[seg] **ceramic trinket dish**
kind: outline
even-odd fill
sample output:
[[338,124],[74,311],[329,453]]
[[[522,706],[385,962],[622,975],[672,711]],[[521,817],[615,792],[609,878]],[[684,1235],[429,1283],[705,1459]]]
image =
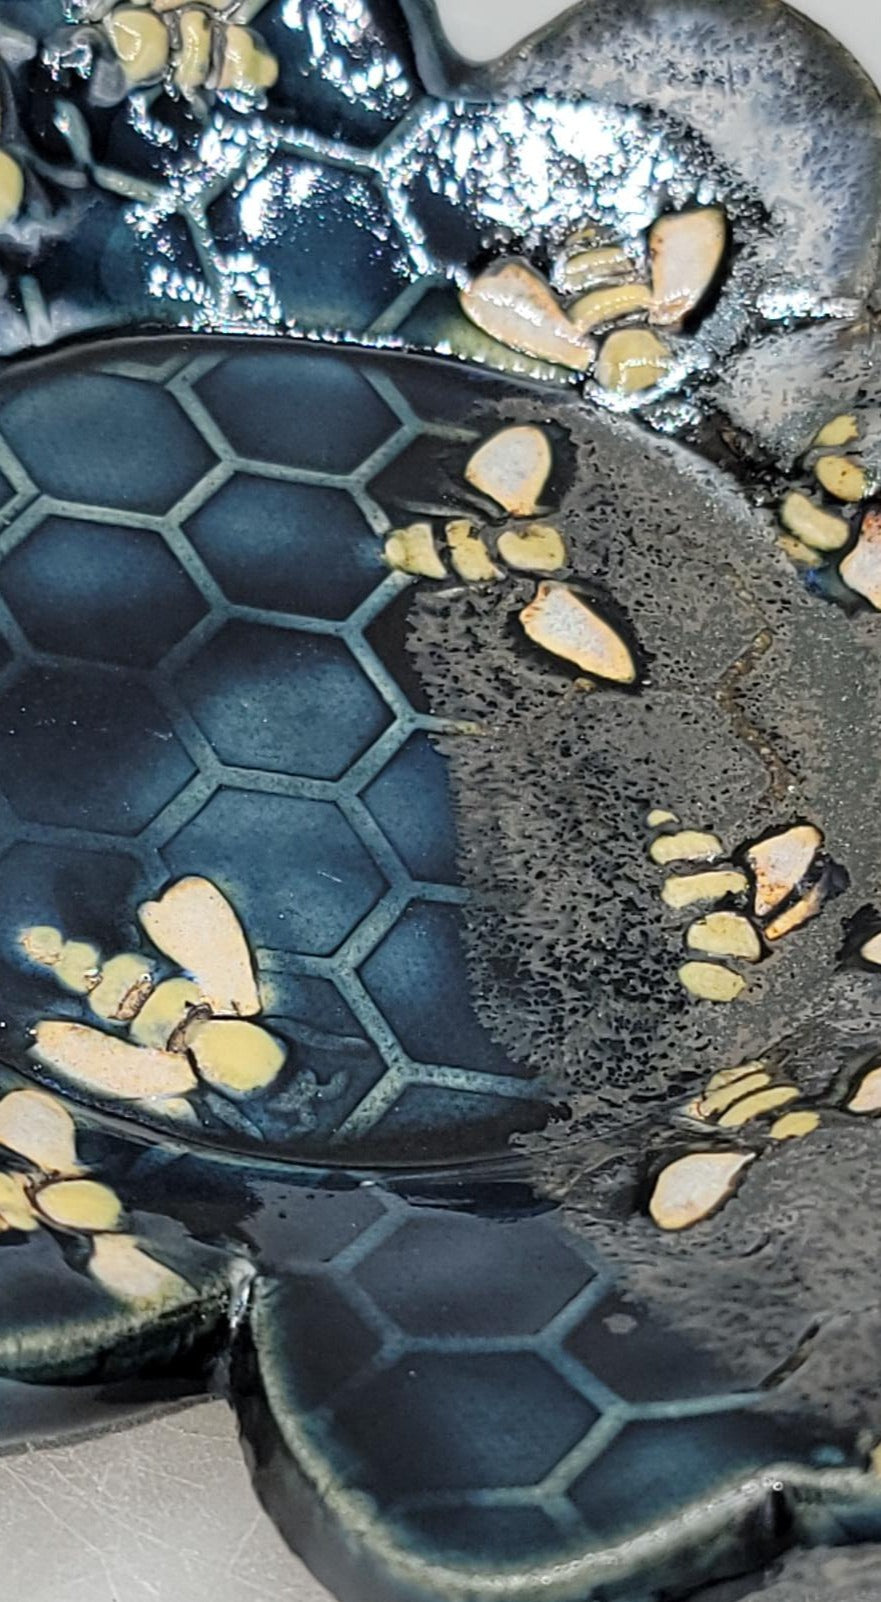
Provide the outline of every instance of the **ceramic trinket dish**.
[[844,51],[776,0],[589,0],[528,46],[485,68],[457,59],[428,4],[351,0],[73,5],[7,1],[0,16],[0,350],[0,1155],[0,1438],[10,1450],[211,1392],[235,1407],[258,1493],[289,1542],[343,1602],[798,1596],[806,1563],[842,1599],[871,1572],[880,1526],[876,1186],[881,1079],[881,845],[877,825],[881,553],[878,301],[881,103]]

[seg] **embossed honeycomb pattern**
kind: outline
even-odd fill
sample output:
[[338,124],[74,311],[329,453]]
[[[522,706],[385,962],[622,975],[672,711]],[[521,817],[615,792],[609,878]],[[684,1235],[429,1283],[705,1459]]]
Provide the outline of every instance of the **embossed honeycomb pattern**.
[[[443,766],[427,738],[443,725],[414,706],[375,648],[379,624],[408,581],[383,569],[378,552],[389,522],[374,487],[421,436],[471,440],[459,422],[425,423],[416,365],[263,344],[155,341],[53,362],[0,389],[0,470],[9,486],[0,541],[0,832],[0,897],[16,895],[57,860],[103,882],[113,906],[189,870],[212,874],[228,889],[256,946],[271,1011],[325,1019],[358,1040],[338,1090],[310,1110],[347,1152],[390,1142],[418,1157],[439,1125],[458,1147],[472,1105],[497,1129],[541,1095],[493,1046],[460,1003],[466,977],[455,935],[464,900]],[[841,1461],[798,1422],[777,1425],[703,1358],[662,1333],[618,1293],[587,1247],[550,1219],[523,1216],[528,1201],[487,1196],[457,1212],[371,1184],[312,1203],[301,1214],[288,1188],[261,1209],[254,1235],[266,1286],[270,1342],[286,1355],[288,1418],[354,1504],[418,1548],[495,1562],[612,1542],[770,1461]],[[444,375],[447,416],[467,417],[474,378]],[[68,998],[24,991],[21,1012],[69,1011]],[[154,1211],[170,1205],[166,1180]]]
[[[526,1190],[506,1180],[475,1189],[425,1181],[419,1193],[374,1182],[341,1185],[339,1170],[224,1165],[178,1148],[155,1146],[150,1161],[115,1128],[92,1132],[90,1154],[149,1239],[158,1216],[178,1216],[194,1239],[180,1268],[217,1267],[211,1248],[219,1205],[259,1267],[252,1306],[255,1336],[286,1446],[332,1492],[345,1526],[379,1532],[380,1539],[460,1562],[562,1561],[574,1551],[604,1548],[776,1461],[840,1464],[850,1454],[792,1414],[774,1419],[758,1358],[750,1370],[739,1353],[743,1390],[617,1288],[590,1240],[564,1229],[555,1213],[538,1214]],[[8,1293],[0,1317],[0,1368],[18,1366],[22,1293],[56,1305],[56,1327],[83,1317],[83,1280],[42,1231],[22,1252],[8,1238],[3,1263]],[[4,1392],[3,1439],[21,1430],[21,1397]]]
[[[279,78],[259,113],[235,96],[212,105],[201,122],[182,104],[148,91],[134,94],[109,115],[96,115],[88,93],[88,72],[37,70],[42,94],[34,95],[34,76],[9,63],[23,127],[41,145],[43,98],[51,98],[65,153],[89,179],[89,205],[77,217],[75,237],[60,229],[46,230],[42,254],[4,258],[10,291],[0,304],[0,354],[11,354],[89,329],[152,323],[208,329],[285,328],[359,337],[369,344],[396,333],[417,349],[474,351],[503,369],[531,373],[535,364],[482,337],[460,315],[452,281],[495,240],[542,252],[593,214],[636,239],[657,210],[655,164],[663,152],[666,199],[682,205],[707,177],[707,155],[680,132],[644,115],[546,95],[494,106],[436,98],[421,87],[407,32],[395,6],[351,0],[265,0],[248,14],[279,63]],[[70,15],[60,0],[41,0],[38,7],[14,1],[10,20],[38,61]]]
[[[152,112],[149,95],[121,108],[106,129],[91,127],[91,115],[59,98],[62,127],[73,151],[93,164],[92,204],[78,231],[75,256],[61,242],[35,271],[21,276],[13,264],[13,292],[0,312],[0,348],[5,354],[59,335],[117,322],[135,315],[202,326],[283,325],[381,336],[401,326],[424,298],[447,290],[447,254],[442,245],[449,207],[438,196],[434,166],[441,134],[450,143],[467,120],[453,105],[426,97],[418,82],[406,33],[391,8],[317,0],[291,6],[266,0],[256,11],[258,30],[279,61],[280,77],[265,111],[257,116],[235,104],[218,106],[195,141],[184,117],[173,137]],[[68,16],[57,0],[44,0],[39,9],[15,15],[36,54]],[[63,92],[77,100],[84,86],[71,74]],[[185,151],[183,163],[162,160],[168,145]],[[22,88],[22,118],[27,126],[31,107]]]
[[[465,892],[457,881],[454,830],[443,762],[428,737],[444,724],[412,705],[367,638],[409,580],[386,570],[379,553],[389,522],[370,485],[421,434],[473,438],[458,425],[421,421],[392,380],[392,365],[279,347],[202,343],[196,356],[165,340],[60,362],[0,395],[0,465],[8,483],[0,550],[0,720],[3,747],[0,826],[9,899],[23,903],[33,859],[59,853],[82,874],[101,852],[101,877],[111,879],[117,850],[136,863],[148,894],[172,877],[201,872],[228,889],[255,946],[269,1014],[329,1026],[351,1049],[333,1058],[334,1074],[296,1078],[280,1121],[259,1131],[274,1142],[306,1134],[351,1144],[388,1124],[389,1139],[475,1122],[511,1129],[539,1116],[539,1090],[488,1038],[470,1008],[459,929]],[[52,1012],[70,1015],[71,997],[53,997]]]
[[706,1356],[660,1326],[636,1300],[622,1296],[588,1243],[563,1229],[554,1215],[529,1216],[504,1208],[458,1212],[370,1188],[359,1195],[356,1238],[326,1238],[318,1262],[310,1248],[293,1246],[279,1226],[281,1278],[263,1291],[256,1316],[274,1387],[281,1383],[293,1450],[307,1459],[316,1452],[359,1514],[392,1525],[395,1539],[470,1560],[563,1559],[567,1551],[611,1545],[770,1463],[800,1460],[824,1466],[845,1461],[840,1445],[806,1422],[754,1410],[765,1378],[758,1358],[742,1392]]

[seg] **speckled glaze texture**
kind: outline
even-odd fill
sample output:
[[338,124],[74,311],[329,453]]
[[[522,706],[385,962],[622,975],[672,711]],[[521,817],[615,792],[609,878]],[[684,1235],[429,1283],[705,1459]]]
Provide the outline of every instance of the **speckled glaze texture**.
[[878,333],[881,101],[853,61],[777,0],[589,0],[508,59],[476,68],[454,57],[426,0],[230,0],[230,4],[2,0],[0,26],[0,1446],[16,1451],[212,1393],[236,1409],[257,1493],[292,1546],[343,1602],[608,1602],[872,1599],[881,1562],[878,1264],[881,1083],[881,429]]

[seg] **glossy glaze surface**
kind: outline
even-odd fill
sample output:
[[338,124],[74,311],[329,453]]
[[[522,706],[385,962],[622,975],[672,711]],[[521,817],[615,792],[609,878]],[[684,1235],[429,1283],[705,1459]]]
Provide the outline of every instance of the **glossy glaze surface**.
[[[2,248],[8,261],[0,384],[0,464],[6,487],[0,550],[0,949],[5,1075],[0,1103],[3,1438],[16,1447],[207,1390],[237,1407],[257,1489],[287,1539],[341,1598],[679,1596],[770,1562],[787,1546],[878,1537],[874,1192],[881,931],[875,723],[881,571],[876,504],[877,99],[852,62],[777,5],[588,5],[523,56],[466,70],[420,6],[414,49],[396,13],[304,2],[303,7],[7,9]],[[743,93],[691,73],[697,51],[742,63]]]

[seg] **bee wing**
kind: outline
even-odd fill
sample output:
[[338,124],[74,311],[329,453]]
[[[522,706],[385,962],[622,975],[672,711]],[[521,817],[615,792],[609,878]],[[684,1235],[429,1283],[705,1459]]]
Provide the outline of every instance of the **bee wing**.
[[145,903],[139,908],[138,915],[143,928],[156,947],[194,978],[212,1012],[223,1015],[253,1016],[260,1011],[260,1002],[249,945],[236,913],[221,892],[207,879],[193,876],[179,880],[170,886],[159,899]]
[[187,1281],[143,1250],[134,1236],[118,1234],[98,1234],[93,1241],[89,1272],[105,1289],[122,1302],[155,1312],[170,1310],[195,1298],[194,1289]]
[[756,842],[746,852],[747,860],[755,875],[756,887],[754,904],[756,916],[763,917],[780,905],[794,891],[806,874],[823,842],[823,835],[814,825],[797,825],[789,829],[777,832]]
[[55,1097],[39,1090],[24,1089],[10,1092],[0,1100],[0,1146],[17,1153],[36,1165],[46,1173],[76,1174],[79,1170],[76,1149],[76,1126],[70,1113]]
[[53,1020],[38,1023],[34,1032],[35,1040],[31,1053],[35,1060],[50,1070],[92,1092],[128,1101],[186,1094],[197,1086],[197,1080],[185,1054],[138,1046],[120,1038],[76,1022]]

